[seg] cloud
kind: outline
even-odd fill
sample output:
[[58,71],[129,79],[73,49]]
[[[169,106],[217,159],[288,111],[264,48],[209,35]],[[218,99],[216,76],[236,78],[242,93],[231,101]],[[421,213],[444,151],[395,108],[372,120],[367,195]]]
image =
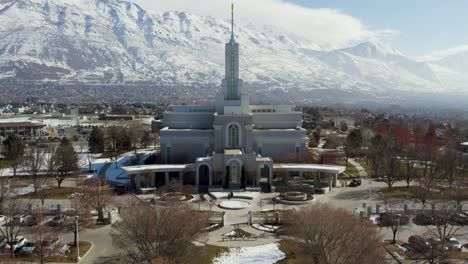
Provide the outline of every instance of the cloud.
[[457,46],[447,49],[443,50],[435,51],[427,55],[422,56],[418,59],[424,61],[436,61],[444,58],[448,56],[454,55],[461,52],[465,52],[468,51],[468,45],[459,45],[461,46]]
[[[383,35],[388,35],[389,30],[372,30],[367,27],[359,20],[336,9],[323,8],[317,9],[307,8],[280,0],[235,0],[236,18],[237,23],[241,23],[245,25],[252,23],[258,26],[268,25],[272,25],[304,37],[315,43],[324,47],[335,48],[344,46],[350,43],[363,41],[371,39],[379,38]],[[210,16],[223,19],[230,19],[230,5],[231,1],[227,0],[131,0],[144,8],[160,12],[177,10],[205,16]]]

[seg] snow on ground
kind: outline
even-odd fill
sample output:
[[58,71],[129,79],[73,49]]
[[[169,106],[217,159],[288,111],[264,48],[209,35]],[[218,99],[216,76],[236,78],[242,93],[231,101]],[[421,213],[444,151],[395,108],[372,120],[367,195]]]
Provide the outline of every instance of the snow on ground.
[[[120,157],[117,162],[117,167],[114,162],[106,169],[105,175],[106,179],[110,181],[115,182],[126,184],[129,180],[128,175],[123,171],[122,167],[128,165],[131,160],[134,156],[133,152],[129,152]],[[154,152],[151,150],[143,150],[138,152],[141,156],[141,160],[148,158]],[[110,162],[110,160],[104,159],[97,159],[105,161],[102,163],[98,163],[101,164],[96,167],[102,168],[105,164]]]
[[[238,192],[233,192],[234,198],[235,198],[238,196],[246,197],[250,197],[253,199],[260,193],[258,192],[254,192],[240,191]],[[225,191],[227,192],[211,192],[211,194],[215,196],[218,199],[223,198],[227,198],[229,192]]]
[[219,203],[220,208],[221,207],[227,209],[242,209],[247,207],[251,204],[245,201],[233,200],[226,200]]
[[230,248],[228,252],[223,253],[218,257],[214,259],[213,264],[243,264],[247,263],[252,264],[270,264],[274,263],[285,258],[285,253],[280,250],[277,243],[272,243],[259,246],[248,247],[234,248]]
[[267,232],[272,232],[276,231],[279,227],[279,226],[266,225],[260,224],[252,224],[252,227],[259,230]]

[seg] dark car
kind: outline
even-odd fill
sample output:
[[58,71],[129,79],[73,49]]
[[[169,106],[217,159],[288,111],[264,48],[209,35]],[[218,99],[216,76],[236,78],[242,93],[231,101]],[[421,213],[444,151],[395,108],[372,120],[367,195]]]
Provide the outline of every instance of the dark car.
[[359,179],[355,179],[351,180],[351,181],[348,186],[352,187],[356,187],[361,185],[361,180]]
[[124,185],[116,185],[114,188],[114,193],[118,194],[119,195],[123,195],[123,194],[127,193],[127,187]]
[[49,225],[52,226],[59,226],[64,224],[65,220],[65,215],[55,215],[53,219],[49,221]]
[[417,250],[422,252],[426,252],[430,250],[431,249],[431,245],[430,244],[426,239],[421,236],[417,235],[413,235],[409,237],[408,241],[411,246]]

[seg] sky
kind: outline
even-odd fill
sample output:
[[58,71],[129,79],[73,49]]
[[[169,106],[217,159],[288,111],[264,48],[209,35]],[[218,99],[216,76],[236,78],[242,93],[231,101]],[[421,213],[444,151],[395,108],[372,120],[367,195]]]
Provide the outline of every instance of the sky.
[[[305,37],[324,48],[338,48],[352,45],[369,40],[385,42],[404,53],[412,57],[419,58],[423,56],[427,58],[468,48],[468,1],[464,0],[329,0],[234,0],[235,6],[237,23],[253,23],[258,26],[265,25],[272,25]],[[230,6],[231,0],[131,0],[146,8],[159,12],[173,10],[184,11],[200,15],[229,19]]]

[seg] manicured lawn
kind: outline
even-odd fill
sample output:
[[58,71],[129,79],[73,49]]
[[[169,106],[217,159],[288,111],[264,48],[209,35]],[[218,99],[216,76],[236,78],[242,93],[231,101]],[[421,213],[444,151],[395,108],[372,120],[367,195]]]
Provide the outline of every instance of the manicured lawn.
[[8,162],[6,160],[2,159],[0,161],[0,169],[8,168],[9,166]]
[[363,158],[355,160],[358,162],[359,162],[364,169],[370,177],[373,173],[372,174],[372,169],[370,165],[370,164],[367,163],[367,159]]
[[[50,186],[49,189],[50,193],[47,197],[47,199],[69,199],[71,194],[76,192],[78,188],[72,187],[63,187],[59,188],[55,186]],[[35,199],[40,199],[40,197],[39,193],[33,194],[35,193],[29,193],[22,196],[21,195],[22,198]]]
[[349,162],[348,163],[347,167],[346,165],[346,161],[344,160],[339,160],[338,159],[337,164],[342,166],[346,166],[346,169],[344,173],[349,176],[354,177],[359,177],[359,173],[357,169]]
[[[391,188],[384,188],[379,191],[380,193],[388,195],[391,197],[400,198],[412,199],[416,198],[416,190],[421,187],[415,186],[409,186],[409,189],[405,186],[395,186]],[[436,196],[440,196],[440,192],[432,192],[432,196],[436,198],[438,197]]]
[[209,264],[213,263],[213,260],[221,254],[228,251],[227,247],[216,246],[212,245],[206,245],[202,247],[200,247],[193,245],[193,246],[190,250],[194,253],[192,254],[187,254],[191,257],[187,258],[189,259],[183,260],[183,263],[198,264]]
[[280,264],[294,264],[311,263],[310,256],[306,254],[304,249],[300,243],[296,241],[284,239],[278,242],[279,244],[279,249],[285,253],[286,254],[286,258],[276,263]]

